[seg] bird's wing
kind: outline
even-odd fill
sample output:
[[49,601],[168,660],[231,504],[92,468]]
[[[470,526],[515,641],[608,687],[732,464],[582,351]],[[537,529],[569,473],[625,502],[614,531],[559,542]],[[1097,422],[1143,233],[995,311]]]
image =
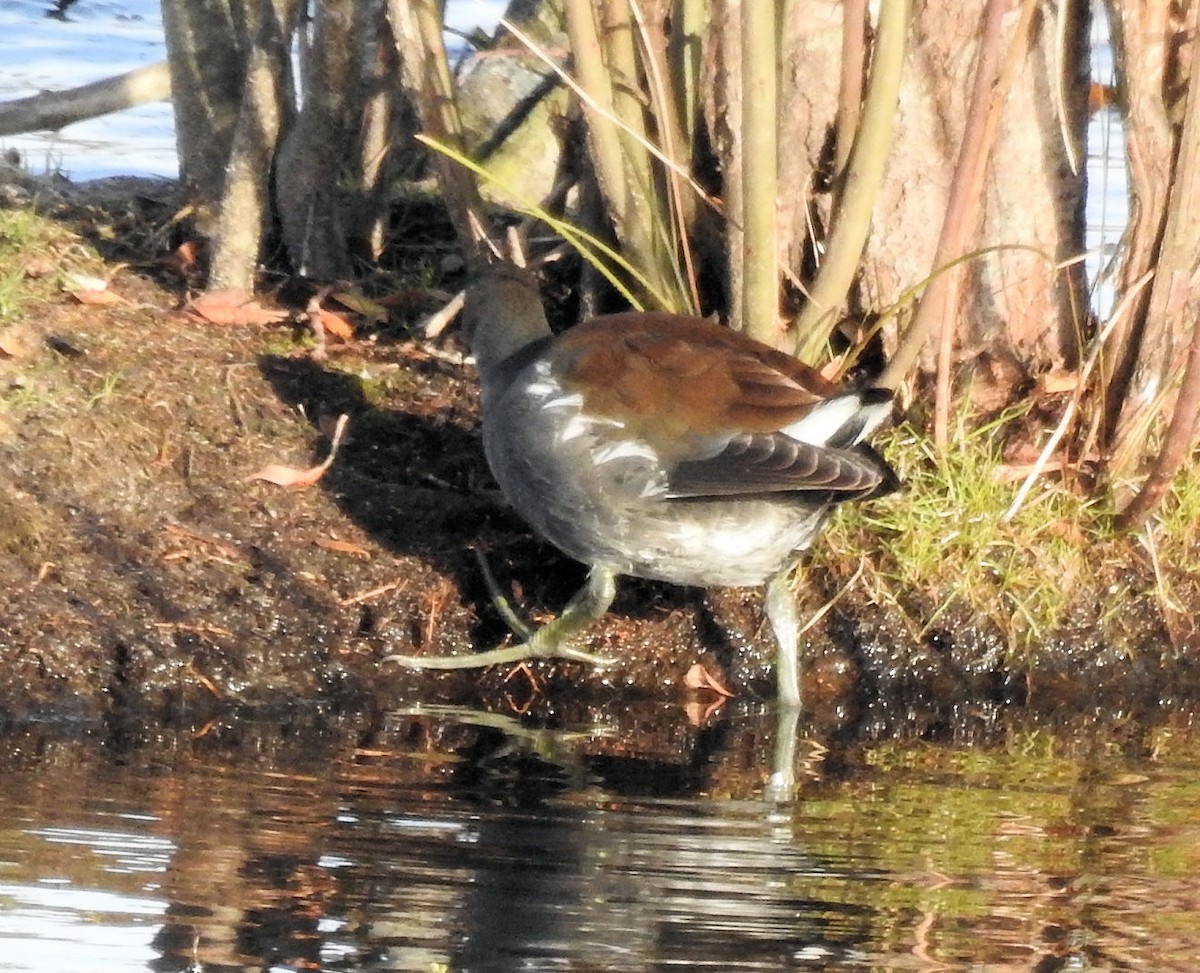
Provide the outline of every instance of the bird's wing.
[[784,354],[703,319],[658,313],[610,315],[593,319],[566,332],[557,340],[554,355],[564,386],[582,396],[584,411],[621,422],[633,434],[653,444],[664,456],[674,460],[712,453],[733,435],[744,432],[773,433],[799,421],[838,391],[816,372]]
[[835,503],[870,497],[891,491],[898,484],[895,475],[883,459],[870,447],[862,445],[849,449],[815,446],[781,434],[743,434],[732,437],[722,450],[709,458],[679,462],[668,470],[668,496],[674,498],[725,497],[783,493],[808,494],[814,502]]

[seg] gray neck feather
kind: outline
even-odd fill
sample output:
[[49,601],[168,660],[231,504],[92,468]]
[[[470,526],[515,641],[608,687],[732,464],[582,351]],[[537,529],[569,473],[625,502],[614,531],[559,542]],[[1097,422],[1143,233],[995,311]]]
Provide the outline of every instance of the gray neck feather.
[[536,284],[522,272],[519,277],[509,268],[503,266],[486,270],[468,286],[463,314],[464,334],[476,359],[480,372],[485,375],[493,371],[502,363],[530,344],[549,337],[551,333]]

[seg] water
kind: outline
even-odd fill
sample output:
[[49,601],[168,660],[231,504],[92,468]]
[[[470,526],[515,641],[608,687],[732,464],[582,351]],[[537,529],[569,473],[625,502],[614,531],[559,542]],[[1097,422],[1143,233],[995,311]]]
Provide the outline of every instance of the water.
[[[0,100],[29,96],[45,89],[63,89],[96,81],[165,59],[166,55],[159,0],[81,0],[69,7],[66,22],[44,16],[53,5],[51,0],[0,0]],[[141,106],[109,116],[75,123],[58,132],[38,132],[2,138],[0,146],[20,151],[32,172],[60,171],[75,181],[118,175],[177,177],[178,171],[172,111],[168,103]],[[447,8],[447,26],[461,31],[496,22],[504,8],[504,0],[451,0]]]
[[[809,738],[800,795],[791,806],[764,801],[752,741],[769,739],[770,724],[744,713],[697,735],[675,708],[640,715],[642,731],[616,738],[588,726],[546,731],[480,714],[398,715],[260,726],[230,719],[133,742],[111,732],[57,739],[43,727],[9,735],[0,758],[0,970],[176,971],[289,970],[365,971],[666,970],[1189,970],[1200,964],[1200,785],[1196,727],[1187,719],[1117,736],[1109,718],[1071,727],[1013,726],[973,745]],[[638,755],[649,726],[682,744]]]
[[[1092,306],[1100,320],[1106,320],[1115,307],[1116,293],[1112,276],[1116,268],[1121,242],[1129,217],[1128,194],[1128,175],[1124,158],[1125,143],[1121,116],[1116,106],[1110,104],[1096,111],[1089,120],[1086,136],[1086,168],[1087,194],[1085,204],[1085,268],[1092,285]],[[1103,4],[1096,4],[1092,38],[1092,79],[1097,84],[1112,86],[1117,82],[1109,38],[1109,28]]]
[[[45,11],[53,5],[47,0],[0,0],[0,99],[25,97],[46,89],[65,89],[109,77],[164,59],[165,53],[161,15],[157,0],[85,0],[70,7],[68,22],[45,18]],[[117,175],[176,177],[178,172],[171,106],[162,102],[71,125],[59,132],[40,132],[2,138],[0,146],[20,151],[31,171],[59,170],[75,181]]]

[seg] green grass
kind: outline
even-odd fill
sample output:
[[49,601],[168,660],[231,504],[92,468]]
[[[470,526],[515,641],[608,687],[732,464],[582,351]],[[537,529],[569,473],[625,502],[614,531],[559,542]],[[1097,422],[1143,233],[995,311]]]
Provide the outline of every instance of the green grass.
[[57,255],[72,246],[75,252],[70,263],[79,265],[81,256],[88,265],[100,265],[97,257],[78,245],[78,240],[72,232],[56,221],[40,214],[35,204],[20,208],[0,209],[0,327],[19,318],[30,298],[46,298],[59,289],[60,274],[53,273],[31,276],[25,271],[29,261],[37,257],[49,257],[53,265],[58,265]]
[[0,273],[0,324],[17,316],[22,304],[24,273],[18,269]]
[[1002,479],[1004,444],[1023,418],[1023,409],[1014,409],[975,429],[962,417],[945,453],[939,453],[924,435],[903,424],[876,441],[904,481],[899,493],[840,512],[814,557],[836,577],[846,574],[846,563],[864,563],[863,579],[873,600],[902,606],[918,632],[934,627],[953,608],[1008,633],[1011,648],[1021,649],[1043,639],[1063,621],[1076,596],[1097,586],[1109,561],[1112,532],[1093,498],[1054,475],[1041,477],[1011,520],[1005,517],[1022,482]]
[[1013,517],[1007,516],[1024,478],[1003,478],[1005,443],[1028,434],[1023,408],[1015,408],[980,426],[961,416],[945,453],[939,453],[925,435],[904,424],[876,438],[876,444],[898,471],[904,486],[894,495],[840,510],[810,561],[840,587],[861,564],[860,587],[872,601],[901,612],[917,636],[944,624],[977,623],[1006,635],[1010,653],[1025,657],[1078,620],[1119,639],[1138,604],[1154,604],[1163,617],[1189,618],[1200,594],[1200,455],[1181,471],[1167,497],[1146,526],[1134,534],[1118,534],[1113,526],[1111,505],[1072,479],[1052,472],[1040,476]]
[[45,228],[32,208],[0,210],[0,327],[5,322],[17,317],[23,302],[26,279],[24,271],[24,255],[35,251],[45,238]]

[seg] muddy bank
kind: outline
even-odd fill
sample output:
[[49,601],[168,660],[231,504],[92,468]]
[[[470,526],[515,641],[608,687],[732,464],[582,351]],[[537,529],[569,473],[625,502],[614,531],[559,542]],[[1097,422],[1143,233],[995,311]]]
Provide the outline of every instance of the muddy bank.
[[[481,457],[473,370],[454,361],[452,338],[436,349],[412,337],[409,326],[438,303],[435,292],[409,289],[383,322],[358,321],[354,340],[316,361],[300,325],[217,326],[180,309],[183,286],[157,262],[167,250],[170,192],[163,186],[122,199],[44,198],[41,206],[63,234],[30,252],[3,255],[3,276],[37,261],[42,273],[28,276],[18,311],[0,324],[22,349],[0,361],[0,722],[53,718],[80,722],[312,704],[332,710],[387,709],[422,701],[452,701],[547,717],[593,706],[665,700],[698,707],[688,712],[699,721],[716,696],[683,685],[688,668],[701,662],[737,692],[740,706],[772,700],[771,645],[756,591],[694,591],[626,580],[611,614],[586,637],[586,648],[623,659],[604,672],[564,663],[443,675],[413,673],[380,661],[390,653],[459,652],[496,643],[506,634],[483,585],[473,548],[482,552],[523,613],[536,619],[559,609],[583,579],[584,569],[539,542],[504,508]],[[1004,637],[948,613],[926,632],[852,590],[806,636],[807,692],[815,719],[879,731],[940,726],[962,714],[1022,703],[1039,709],[1176,705],[1192,698],[1199,683],[1195,654],[1168,635],[1151,602],[1121,606],[1119,629],[1095,627],[1093,611],[1035,653],[1014,657]],[[349,415],[349,436],[326,475],[310,489],[288,489],[248,477],[270,463],[310,467],[327,454],[329,419]],[[119,303],[85,306],[64,292],[62,274],[108,275]],[[811,612],[838,588],[839,580],[812,571],[798,595]],[[8,208],[28,205],[19,193],[9,195]]]

